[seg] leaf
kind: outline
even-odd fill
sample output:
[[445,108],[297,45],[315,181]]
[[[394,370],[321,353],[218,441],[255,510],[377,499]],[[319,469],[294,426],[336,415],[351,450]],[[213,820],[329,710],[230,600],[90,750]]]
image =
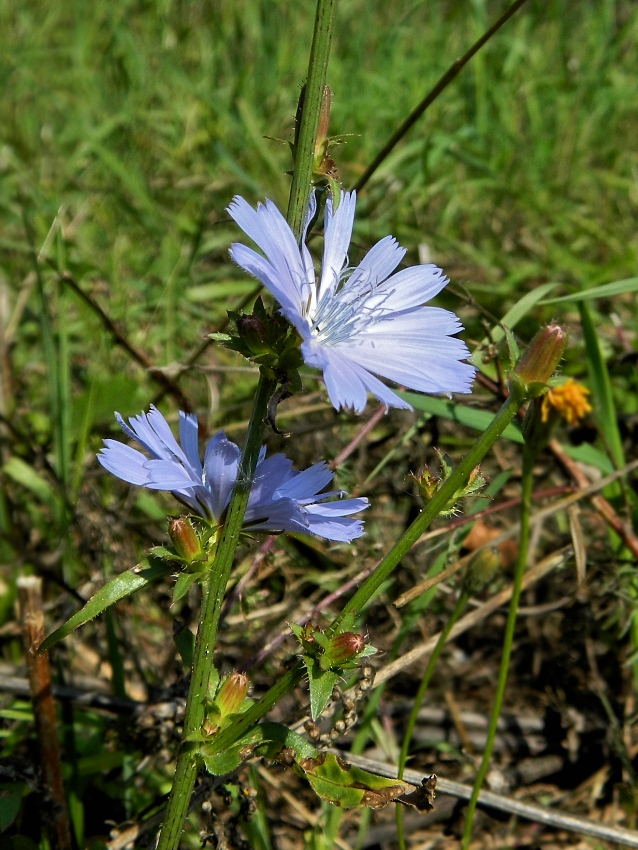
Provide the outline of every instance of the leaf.
[[635,277],[597,286],[593,287],[583,291],[576,292],[560,297],[541,301],[540,305],[551,305],[563,302],[576,302],[596,299],[599,298],[608,298],[632,292],[638,291],[638,277]]
[[290,759],[281,757],[283,753],[292,754],[292,761],[302,758],[311,758],[317,755],[317,750],[304,738],[284,725],[275,722],[265,721],[249,732],[228,750],[220,753],[215,751],[215,740],[205,741],[199,746],[198,755],[208,772],[217,776],[226,774],[235,769],[258,748],[259,755],[289,763]]
[[624,454],[618,425],[617,416],[612,387],[607,366],[602,353],[589,309],[585,303],[579,303],[579,309],[583,332],[596,417],[616,467],[621,469],[624,465]]
[[437,778],[435,774],[423,778],[421,786],[416,788],[413,792],[397,798],[397,801],[412,806],[421,812],[432,810],[437,782]]
[[[181,624],[181,628],[174,630],[173,639],[177,649],[184,664],[188,669],[192,668],[195,644],[195,636],[185,624]],[[173,623],[177,626],[177,620]]]
[[97,616],[113,604],[142,589],[172,572],[174,566],[165,562],[153,560],[150,567],[141,570],[139,566],[117,576],[100,589],[85,605],[62,626],[49,635],[41,645],[38,653],[48,649],[79,627]]
[[187,594],[192,584],[201,579],[206,571],[180,573],[174,587],[172,600],[174,604]]
[[588,443],[584,443],[578,446],[563,445],[563,449],[568,456],[577,461],[587,464],[596,468],[606,475],[612,474],[616,469],[608,456],[592,445]]
[[[398,395],[410,403],[415,409],[448,419],[481,432],[487,429],[495,416],[490,412],[469,407],[446,400],[418,394],[398,391]],[[503,436],[519,444],[524,442],[522,434],[518,426],[511,424],[503,431]]]
[[315,720],[321,715],[332,695],[333,690],[338,681],[342,678],[342,674],[330,670],[322,671],[317,660],[306,654],[303,658],[308,672],[308,676],[310,696],[311,719]]
[[54,509],[58,501],[56,494],[47,481],[32,467],[20,458],[13,456],[4,464],[3,469],[4,473],[23,486],[31,492],[41,503],[45,504]]
[[394,779],[388,779],[350,765],[334,754],[325,752],[314,758],[304,758],[299,763],[299,767],[315,792],[320,798],[342,808],[356,808],[367,807],[375,809],[383,807],[403,796],[410,795],[419,790],[413,785]]
[[246,756],[241,755],[245,745],[238,744],[223,752],[219,753],[210,753],[204,744],[198,751],[198,755],[207,771],[214,776],[221,776],[236,770],[240,765]]
[[27,786],[25,782],[0,783],[0,832],[5,831],[17,817],[20,807],[22,798],[27,790]]

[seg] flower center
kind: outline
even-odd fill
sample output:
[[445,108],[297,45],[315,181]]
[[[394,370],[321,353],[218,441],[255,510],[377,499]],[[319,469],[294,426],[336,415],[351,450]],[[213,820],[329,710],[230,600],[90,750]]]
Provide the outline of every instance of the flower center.
[[310,333],[319,342],[326,345],[337,345],[348,340],[392,311],[383,306],[388,294],[378,295],[377,284],[371,282],[369,271],[347,267],[339,274],[337,284],[331,287],[324,286],[320,289],[316,284],[306,306],[305,315],[310,327]]

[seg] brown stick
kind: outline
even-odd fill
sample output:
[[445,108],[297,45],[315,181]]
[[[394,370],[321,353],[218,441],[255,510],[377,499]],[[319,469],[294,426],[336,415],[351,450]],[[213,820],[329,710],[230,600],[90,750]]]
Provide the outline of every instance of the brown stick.
[[[609,503],[601,494],[596,494],[591,498],[592,503],[598,512],[612,529],[616,532],[623,542],[631,551],[634,557],[638,558],[638,538],[628,524],[623,522]],[[550,441],[549,448],[561,464],[581,488],[589,486],[591,482],[575,462],[566,453],[559,442],[555,438]]]
[[39,745],[44,782],[55,803],[55,810],[51,827],[51,843],[60,850],[72,850],[71,829],[63,786],[55,707],[53,697],[48,652],[36,653],[45,636],[44,619],[42,604],[42,579],[34,576],[24,576],[17,579],[23,636],[37,734]]

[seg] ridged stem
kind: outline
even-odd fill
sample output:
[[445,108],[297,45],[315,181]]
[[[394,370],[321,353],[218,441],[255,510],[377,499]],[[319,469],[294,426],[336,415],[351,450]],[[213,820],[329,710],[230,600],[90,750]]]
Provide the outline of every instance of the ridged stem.
[[188,738],[200,731],[204,718],[209,685],[214,666],[214,650],[222,605],[236,550],[263,437],[263,424],[269,400],[276,387],[276,381],[261,374],[260,377],[236,484],[203,593],[202,605],[184,722],[183,737],[178,756],[175,775],[157,850],[177,850],[197,774],[196,752],[198,744]]

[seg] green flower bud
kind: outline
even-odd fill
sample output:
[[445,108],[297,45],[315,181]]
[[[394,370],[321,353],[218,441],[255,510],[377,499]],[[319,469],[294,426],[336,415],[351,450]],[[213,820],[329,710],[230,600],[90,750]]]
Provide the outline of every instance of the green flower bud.
[[169,535],[178,555],[187,561],[191,561],[202,554],[202,550],[201,543],[198,536],[189,519],[185,517],[181,517],[176,519],[171,520],[169,524]]
[[351,632],[346,632],[329,638],[325,653],[320,658],[320,663],[323,669],[327,669],[333,667],[341,667],[353,660],[364,650],[366,645],[365,640],[362,635]]
[[513,373],[527,385],[536,384],[545,385],[552,376],[560,363],[567,342],[567,333],[557,324],[551,323],[538,331],[525,351]]
[[237,320],[236,324],[239,335],[253,355],[260,355],[271,352],[272,350],[267,329],[261,319],[254,315],[241,315]]
[[225,677],[215,698],[214,702],[222,719],[223,718],[238,712],[248,692],[249,680],[245,673],[235,672]]

